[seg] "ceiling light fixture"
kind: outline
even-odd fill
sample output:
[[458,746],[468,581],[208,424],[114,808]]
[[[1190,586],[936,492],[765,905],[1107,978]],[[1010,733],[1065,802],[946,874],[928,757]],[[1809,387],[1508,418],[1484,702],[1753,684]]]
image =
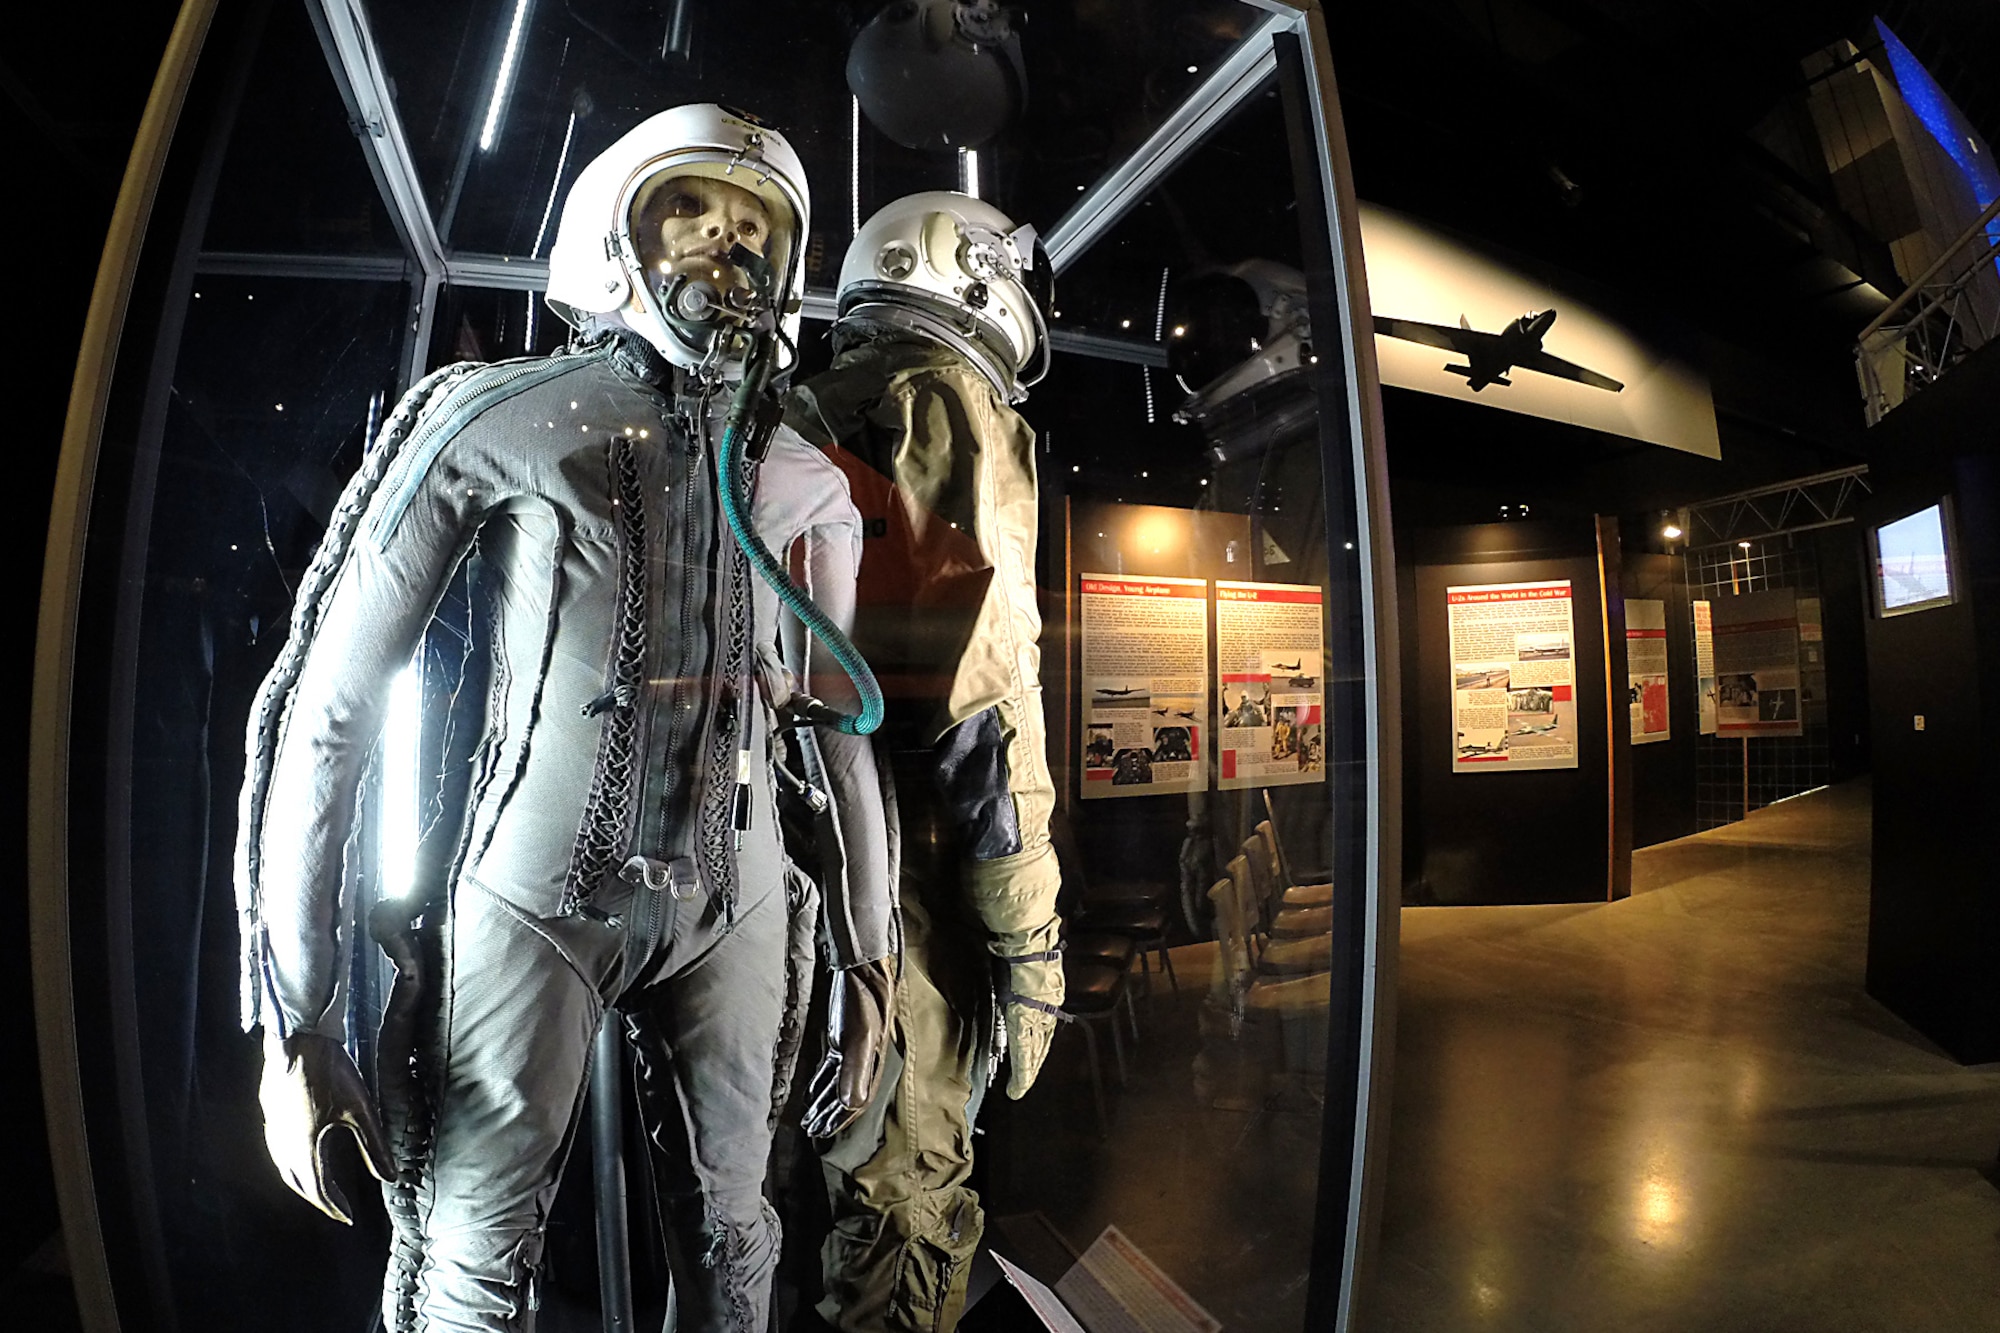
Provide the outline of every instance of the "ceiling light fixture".
[[517,0],[479,142],[481,151],[490,151],[496,140],[498,125],[510,92],[514,74],[517,67],[521,36],[530,0]]

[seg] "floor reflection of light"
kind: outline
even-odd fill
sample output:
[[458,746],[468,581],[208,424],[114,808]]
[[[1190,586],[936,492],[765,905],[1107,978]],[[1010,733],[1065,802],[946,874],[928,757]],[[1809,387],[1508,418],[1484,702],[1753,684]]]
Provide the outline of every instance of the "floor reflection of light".
[[1750,1118],[1758,1112],[1762,1101],[1763,1069],[1753,1060],[1747,1060],[1739,1065],[1733,1091],[1734,1110],[1739,1118]]
[[1643,1243],[1654,1247],[1677,1246],[1684,1240],[1682,1225],[1685,1213],[1684,1188],[1674,1177],[1663,1159],[1656,1158],[1649,1162],[1639,1183],[1635,1223],[1636,1237]]
[[1469,1279],[1472,1310],[1481,1316],[1497,1315],[1505,1305],[1505,1294],[1510,1285],[1509,1278],[1512,1267],[1513,1251],[1508,1240],[1492,1234],[1468,1257],[1467,1274]]

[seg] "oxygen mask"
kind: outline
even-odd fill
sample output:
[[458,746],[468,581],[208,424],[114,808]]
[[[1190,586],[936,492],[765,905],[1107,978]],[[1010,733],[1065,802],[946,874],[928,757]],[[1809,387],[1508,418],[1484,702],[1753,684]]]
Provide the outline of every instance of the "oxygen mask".
[[764,325],[775,304],[775,275],[771,264],[739,242],[724,254],[702,253],[658,262],[649,278],[661,312],[681,332],[697,341],[707,341],[720,328],[734,328],[753,331]]

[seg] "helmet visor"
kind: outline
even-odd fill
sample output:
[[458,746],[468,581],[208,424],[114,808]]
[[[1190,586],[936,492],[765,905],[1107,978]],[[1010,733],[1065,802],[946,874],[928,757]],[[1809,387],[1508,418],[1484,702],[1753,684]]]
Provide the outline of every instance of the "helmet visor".
[[739,309],[783,300],[796,227],[790,203],[775,189],[758,190],[755,170],[744,168],[729,173],[721,164],[684,162],[663,167],[641,181],[632,194],[625,225],[649,292],[665,301],[670,288],[686,311],[721,303]]

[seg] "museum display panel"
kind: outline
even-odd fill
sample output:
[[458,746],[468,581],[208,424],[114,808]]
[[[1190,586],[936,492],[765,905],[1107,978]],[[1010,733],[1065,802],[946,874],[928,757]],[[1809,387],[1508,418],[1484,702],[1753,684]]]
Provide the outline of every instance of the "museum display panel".
[[[458,384],[447,367],[601,348],[544,303],[567,196],[585,167],[668,107],[718,102],[746,138],[705,180],[797,150],[812,202],[796,251],[802,317],[781,434],[757,485],[848,446],[812,435],[860,337],[838,292],[849,242],[882,207],[921,190],[970,193],[1028,231],[1004,236],[1023,272],[1039,266],[1047,373],[1018,401],[1033,568],[970,564],[978,581],[1017,575],[1039,609],[1039,717],[1010,713],[1034,688],[1019,680],[995,713],[1014,747],[1040,737],[1053,795],[1047,887],[1062,923],[1009,936],[970,887],[989,938],[965,971],[938,966],[932,884],[952,880],[917,821],[930,780],[896,738],[898,674],[881,667],[892,720],[873,749],[902,809],[903,990],[883,1098],[955,1117],[947,1184],[922,1161],[891,1181],[932,1209],[903,1239],[890,1306],[911,1325],[1013,1328],[1024,1303],[1060,1301],[1088,1328],[1349,1328],[1359,1304],[1382,1145],[1399,835],[1394,593],[1370,328],[1325,32],[1315,6],[1209,0],[1082,9],[902,0],[879,6],[538,3],[368,5],[364,0],[190,0],[156,89],[93,305],[53,521],[37,680],[34,879],[39,1013],[71,1261],[91,1328],[368,1330],[382,1309],[384,1256],[404,1242],[427,1148],[396,1137],[388,1207],[343,1133],[326,1140],[339,1227],[287,1190],[265,1149],[258,1038],[243,1032],[243,959],[271,1024],[268,919],[237,917],[246,743],[262,683],[352,573],[337,554],[383,473],[395,518],[363,518],[359,550],[388,552],[425,474],[397,472],[425,386]],[[450,962],[462,997],[472,957],[436,941],[474,920],[461,895],[495,766],[526,763],[503,728],[525,668],[503,631],[526,597],[508,563],[521,538],[484,518],[447,554],[409,665],[366,686],[374,702],[350,821],[331,828],[339,885],[332,1031],[383,1106],[434,1056],[395,1033],[418,974]],[[614,1021],[596,1035],[588,1096],[553,1110],[568,1167],[517,1255],[496,1327],[608,1328],[711,1317],[668,1277],[688,1197],[659,1156],[658,1051]],[[814,1140],[827,1007],[846,1003],[837,927],[825,949],[789,1099],[777,1068],[763,1196],[784,1226],[769,1297],[778,1328],[809,1328],[860,1300],[875,1232],[827,1181],[860,1170],[844,1139]],[[773,809],[799,865],[830,866],[810,744],[740,723],[735,846]],[[970,1064],[924,1066],[912,976],[928,977]],[[696,487],[707,459],[583,421],[593,467],[657,451]],[[525,714],[544,747],[575,716],[557,660]],[[864,647],[874,511],[851,472],[861,551]],[[950,472],[1000,447],[961,423],[949,438]],[[1509,669],[1548,677],[1557,648],[1524,635]],[[533,927],[548,934],[620,918],[584,904]],[[632,706],[615,688],[580,711],[593,730]],[[656,614],[650,633],[692,642],[701,616]],[[1545,700],[1524,686],[1513,723],[1527,737]],[[1036,994],[1062,995],[1041,1025],[1019,1021]],[[957,264],[982,260],[962,207]],[[1037,1030],[1051,1043],[1037,1078],[1026,1056]],[[734,546],[700,566],[727,582]],[[688,706],[742,716],[719,695]]]

